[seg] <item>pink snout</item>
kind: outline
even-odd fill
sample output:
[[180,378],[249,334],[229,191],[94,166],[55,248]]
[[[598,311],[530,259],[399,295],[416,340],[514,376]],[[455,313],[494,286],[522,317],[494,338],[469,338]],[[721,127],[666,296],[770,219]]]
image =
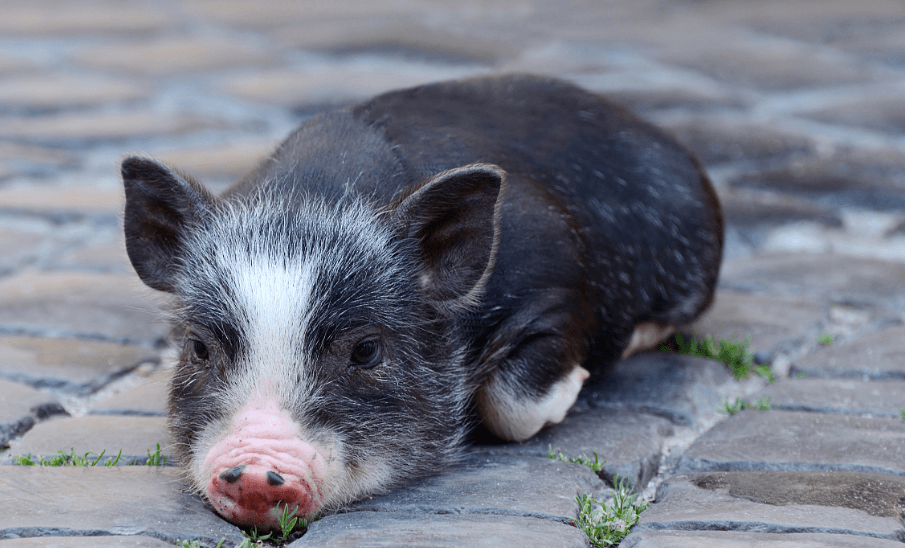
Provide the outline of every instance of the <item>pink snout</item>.
[[298,427],[289,415],[270,402],[257,400],[240,409],[233,420],[228,435],[208,452],[203,469],[211,471],[206,493],[217,512],[230,521],[240,525],[256,526],[261,531],[279,528],[279,515],[289,506],[289,516],[314,517],[321,505],[324,496],[320,491],[326,471],[325,461],[313,445],[300,439]]

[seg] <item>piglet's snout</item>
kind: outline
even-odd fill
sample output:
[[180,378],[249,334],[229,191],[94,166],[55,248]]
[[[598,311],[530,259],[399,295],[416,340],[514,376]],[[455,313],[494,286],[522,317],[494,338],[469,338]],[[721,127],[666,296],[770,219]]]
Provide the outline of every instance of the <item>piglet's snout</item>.
[[215,509],[228,520],[243,525],[252,525],[264,530],[278,527],[278,517],[288,504],[290,511],[288,515],[313,516],[321,506],[322,498],[321,488],[326,472],[326,463],[314,445],[300,438],[298,427],[289,414],[267,400],[257,400],[248,404],[237,413],[225,438],[211,448],[205,460],[205,469],[210,471],[207,493]]

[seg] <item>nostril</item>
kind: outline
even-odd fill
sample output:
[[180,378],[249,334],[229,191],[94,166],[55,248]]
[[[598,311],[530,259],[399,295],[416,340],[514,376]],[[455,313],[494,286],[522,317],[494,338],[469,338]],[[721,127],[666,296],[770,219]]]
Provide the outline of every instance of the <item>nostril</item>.
[[239,480],[242,474],[245,469],[245,465],[239,465],[232,468],[228,469],[221,473],[218,477],[223,480],[231,484]]
[[284,484],[285,482],[284,478],[277,473],[273,471],[268,471],[266,474],[267,483],[272,486],[279,486]]

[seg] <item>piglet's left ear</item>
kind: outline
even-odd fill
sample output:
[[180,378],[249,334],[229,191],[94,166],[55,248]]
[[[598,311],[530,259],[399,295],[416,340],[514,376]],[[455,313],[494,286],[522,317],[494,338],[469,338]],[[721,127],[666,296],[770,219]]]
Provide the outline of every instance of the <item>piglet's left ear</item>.
[[493,269],[500,238],[500,224],[501,194],[505,185],[505,172],[497,166],[486,164],[474,164],[442,172],[430,179],[398,203],[393,216],[405,235],[416,240],[420,246],[422,269],[420,278],[423,290],[443,311],[454,312],[476,305]]

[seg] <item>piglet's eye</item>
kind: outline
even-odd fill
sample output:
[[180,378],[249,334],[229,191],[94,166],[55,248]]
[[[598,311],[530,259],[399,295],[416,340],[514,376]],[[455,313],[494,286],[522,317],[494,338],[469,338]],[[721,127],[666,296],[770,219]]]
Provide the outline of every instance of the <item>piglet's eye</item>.
[[360,342],[354,347],[350,356],[350,365],[359,368],[369,368],[375,366],[380,360],[381,349],[379,339],[367,339]]
[[192,340],[191,342],[194,355],[197,359],[202,360],[206,360],[209,358],[209,354],[207,346],[199,340]]

